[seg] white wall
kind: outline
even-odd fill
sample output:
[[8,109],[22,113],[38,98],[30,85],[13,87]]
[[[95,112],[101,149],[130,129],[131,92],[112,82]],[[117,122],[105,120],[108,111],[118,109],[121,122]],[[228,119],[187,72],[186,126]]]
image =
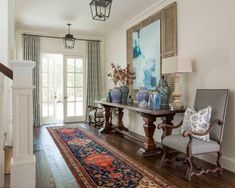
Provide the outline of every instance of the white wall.
[[[0,31],[0,62],[9,67],[10,67],[9,62],[10,60],[15,58],[15,28],[14,9],[15,7],[14,0],[8,0],[6,1],[1,1],[0,7],[1,9],[0,24],[1,22]],[[12,128],[12,109],[10,103],[11,105],[11,89],[12,81],[8,78],[7,77],[0,74],[0,80],[1,84],[0,89],[4,99],[3,102],[3,116],[1,119],[3,125],[3,129],[4,133],[7,133],[7,136],[6,145],[12,145],[12,136],[11,132]]]
[[[7,134],[7,136],[6,145],[11,146],[12,146],[13,142],[13,138],[12,131],[13,127],[12,122],[12,91],[11,87],[12,85],[12,80],[8,79],[10,78],[5,78],[6,82],[5,90],[6,94],[5,106],[6,114],[5,128],[4,132],[8,133]],[[9,3],[8,20],[8,56],[9,60],[8,63],[7,63],[10,68],[11,68],[9,62],[10,61],[16,58],[16,54],[15,35],[15,0],[9,0],[8,3]]]
[[[9,52],[14,51],[14,40],[15,38],[13,32],[14,34],[14,0],[1,0],[0,3],[0,62],[5,65],[9,67],[9,61],[13,56],[14,55]],[[11,102],[10,89],[11,81],[0,73],[0,147],[1,145],[0,152],[0,187],[2,187],[4,183],[4,154],[2,146],[3,146],[3,137],[4,133],[7,133],[7,145],[11,145],[12,142],[10,138],[11,133],[10,129],[11,125],[11,109],[9,105]]]
[[229,88],[231,91],[225,128],[223,143],[223,149],[224,157],[223,159],[224,167],[235,171],[235,148],[232,143],[235,143],[235,119],[234,114],[235,98],[234,94],[235,88],[235,84],[232,80],[235,73],[235,27],[234,22],[235,14],[234,10],[235,4],[234,0],[219,1],[209,0],[206,1],[202,0],[179,0],[178,7],[178,51],[180,55],[186,55],[193,58],[195,67],[194,68],[195,72],[189,75],[186,84],[189,104],[193,104],[196,88]]
[[8,1],[4,0],[2,1],[0,1],[0,11],[1,9],[0,14],[1,12],[0,21],[0,39],[0,62],[7,65],[8,63]]
[[[231,94],[228,108],[227,119],[224,136],[223,149],[224,154],[222,163],[225,168],[235,171],[235,147],[233,147],[233,143],[235,143],[235,120],[234,113],[235,97],[233,93],[235,89],[235,85],[231,78],[235,73],[235,24],[234,24],[235,13],[234,9],[235,5],[235,0],[218,1],[210,0],[205,1],[203,0],[178,0],[178,54],[191,57],[194,61],[194,72],[181,79],[181,89],[183,92],[183,97],[187,105],[193,105],[195,96],[196,89],[201,88],[228,88],[231,90]],[[173,0],[164,1],[160,1],[149,8],[132,19],[105,38],[105,53],[106,71],[110,70],[110,63],[112,62],[126,67],[126,30],[140,21],[154,13],[173,1]],[[130,130],[142,135],[144,134],[142,126],[143,122],[141,118],[133,112],[125,113],[124,123]],[[113,83],[106,78],[106,90],[113,87]],[[161,131],[156,130],[154,138],[159,142]],[[205,158],[205,160],[210,160],[215,159],[213,155]]]
[[[2,1],[0,1],[0,62],[4,64],[7,64],[8,62],[8,1],[6,0]],[[0,147],[1,145],[0,152],[0,187],[3,187],[4,185],[4,152],[2,147],[4,138],[3,139],[4,131],[5,116],[4,111],[4,94],[5,82],[5,78],[0,72]]]

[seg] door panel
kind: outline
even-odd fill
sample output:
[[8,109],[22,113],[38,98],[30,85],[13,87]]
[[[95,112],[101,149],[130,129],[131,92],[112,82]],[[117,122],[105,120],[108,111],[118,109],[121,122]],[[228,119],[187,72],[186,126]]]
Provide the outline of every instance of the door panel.
[[63,55],[61,54],[48,54],[44,53],[43,55],[42,53],[41,70],[41,116],[42,122],[43,124],[50,123],[54,123],[63,121],[63,88]]
[[85,75],[86,71],[85,62],[85,57],[79,56],[65,56],[64,65],[64,78],[65,76],[64,83],[64,113],[64,120],[65,122],[69,122],[84,121],[85,119],[85,102],[86,102],[84,98],[85,94]]

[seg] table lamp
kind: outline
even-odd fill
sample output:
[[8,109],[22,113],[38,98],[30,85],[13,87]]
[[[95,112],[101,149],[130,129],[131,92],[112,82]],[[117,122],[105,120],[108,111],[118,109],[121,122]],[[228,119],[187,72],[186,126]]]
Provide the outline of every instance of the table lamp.
[[171,57],[162,59],[162,74],[165,74],[174,75],[174,90],[172,94],[172,95],[174,98],[174,99],[173,103],[170,104],[172,108],[182,108],[183,106],[181,99],[180,87],[179,86],[180,74],[192,72],[192,66],[191,61],[189,58],[180,56],[173,56],[175,57]]

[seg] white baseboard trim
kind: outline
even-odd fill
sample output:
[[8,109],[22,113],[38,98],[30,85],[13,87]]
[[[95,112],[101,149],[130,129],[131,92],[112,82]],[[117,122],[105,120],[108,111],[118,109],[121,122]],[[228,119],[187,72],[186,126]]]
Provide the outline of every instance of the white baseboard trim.
[[[226,156],[222,156],[221,162],[222,168],[226,169],[230,171],[235,172],[235,159],[233,158],[228,157]],[[216,164],[217,154],[206,154],[208,155],[198,156],[198,158],[199,158],[210,163],[215,164]]]

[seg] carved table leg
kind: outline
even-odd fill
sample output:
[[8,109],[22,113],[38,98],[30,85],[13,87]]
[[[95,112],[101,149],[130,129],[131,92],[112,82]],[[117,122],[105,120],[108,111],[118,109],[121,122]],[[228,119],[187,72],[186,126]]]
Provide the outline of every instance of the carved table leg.
[[143,119],[145,123],[144,125],[145,135],[146,135],[144,143],[144,148],[140,148],[138,151],[139,154],[142,155],[153,155],[157,154],[157,150],[155,142],[153,138],[154,132],[156,127],[154,123],[153,123],[156,119],[156,117],[154,116],[148,115],[146,114],[142,114]]
[[125,127],[124,126],[122,119],[123,119],[123,113],[124,115],[123,110],[122,108],[118,108],[118,112],[117,127],[118,129],[127,131],[129,130]]
[[104,106],[105,111],[104,111],[103,115],[104,113],[104,121],[103,128],[102,128],[98,131],[101,133],[105,133],[110,131],[112,126],[110,123],[111,113],[111,107],[107,106]]
[[[160,119],[164,122],[161,122],[169,125],[172,125],[173,126],[172,120],[174,119],[174,115],[170,116],[163,117]],[[172,129],[168,128],[167,129],[166,136],[171,135],[172,131]]]

